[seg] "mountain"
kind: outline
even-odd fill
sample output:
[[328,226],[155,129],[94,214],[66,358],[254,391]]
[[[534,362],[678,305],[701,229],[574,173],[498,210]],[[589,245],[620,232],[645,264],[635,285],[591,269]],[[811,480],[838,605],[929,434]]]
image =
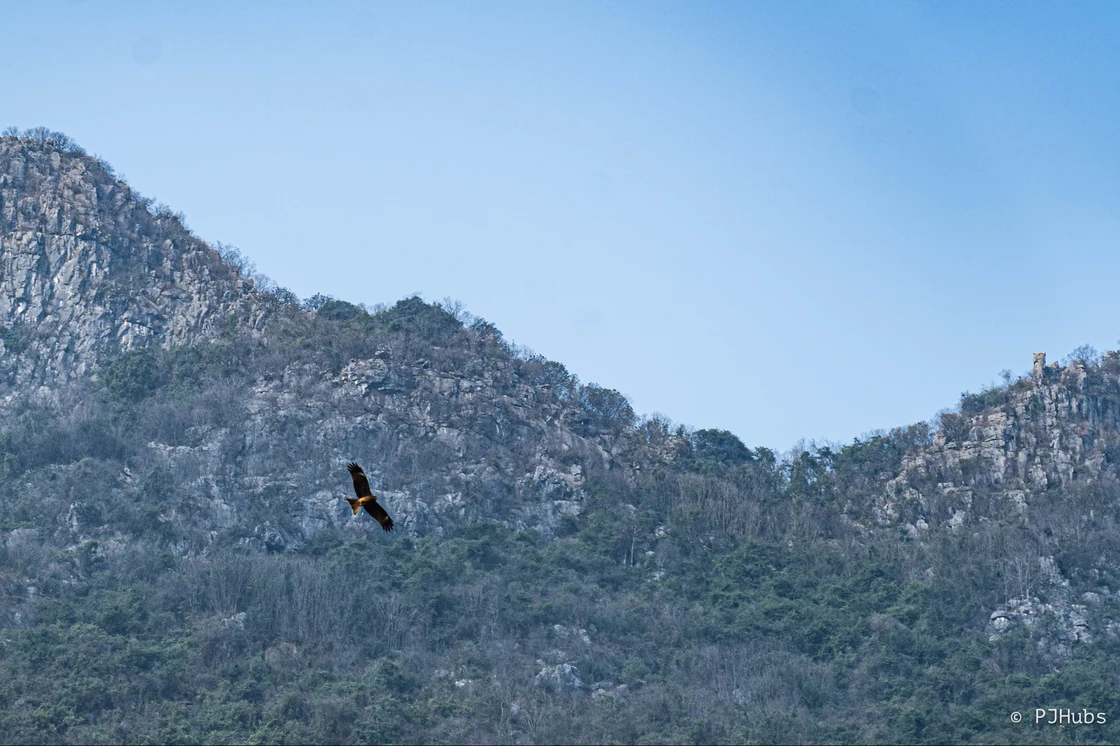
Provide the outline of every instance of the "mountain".
[[[580,383],[557,363],[514,357],[496,329],[482,321],[468,326],[452,314],[411,297],[375,317],[350,304],[331,300],[309,313],[274,293],[260,293],[213,249],[186,231],[181,218],[137,195],[94,159],[23,139],[6,138],[0,145],[0,208],[6,219],[0,245],[1,321],[11,354],[4,356],[11,396],[77,379],[106,375],[120,398],[160,396],[188,406],[163,390],[171,379],[155,380],[197,350],[237,367],[236,395],[208,420],[195,405],[186,419],[151,429],[148,451],[176,476],[191,482],[177,509],[192,503],[191,519],[181,529],[206,544],[215,528],[267,535],[286,546],[300,543],[324,526],[352,523],[339,500],[338,470],[353,458],[372,459],[367,468],[410,533],[442,532],[446,521],[493,519],[549,531],[562,514],[576,515],[585,468],[621,467],[621,455],[638,447],[631,408],[617,392]],[[256,520],[259,499],[268,507],[268,525]]]
[[[1064,710],[1077,740],[1115,742],[1118,646],[1120,354],[1083,351],[1062,367],[1037,356],[1032,376],[970,395],[938,419],[787,455],[746,446],[730,433],[637,417],[623,396],[507,343],[492,323],[412,296],[375,309],[320,295],[302,302],[253,271],[237,253],[192,236],[180,216],[140,195],[64,136],[41,129],[0,140],[0,742],[247,741],[434,742],[1053,741],[1068,732],[1035,720],[1035,707]],[[349,460],[360,462],[399,529],[389,535],[347,507]]]

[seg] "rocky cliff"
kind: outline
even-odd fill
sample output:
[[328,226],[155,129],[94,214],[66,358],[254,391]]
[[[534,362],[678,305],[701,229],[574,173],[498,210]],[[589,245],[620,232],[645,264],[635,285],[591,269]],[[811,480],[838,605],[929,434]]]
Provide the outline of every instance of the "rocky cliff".
[[[1041,535],[1047,539],[1037,545],[1026,542],[1004,558],[1003,586],[1006,600],[991,611],[989,629],[993,641],[1017,628],[1041,632],[1038,645],[1055,655],[1069,655],[1072,646],[1103,636],[1120,641],[1120,597],[1115,592],[1120,586],[1115,543],[1102,529],[1116,505],[1117,466],[1120,455],[1120,355],[1112,351],[1099,360],[1075,360],[1066,365],[1046,364],[1046,353],[1035,353],[1031,377],[963,399],[960,413],[944,413],[933,443],[904,454],[899,474],[886,483],[886,490],[873,513],[879,525],[898,525],[912,539],[923,542],[939,531],[980,536],[978,530],[994,523],[1018,527],[1020,536]],[[1055,554],[1064,555],[1065,562],[1056,562]]]
[[353,519],[341,497],[347,496],[346,462],[359,459],[401,530],[415,535],[442,534],[450,525],[497,519],[513,530],[532,529],[552,536],[562,516],[579,517],[586,469],[627,471],[620,445],[634,439],[633,433],[578,432],[569,422],[584,413],[577,407],[520,380],[516,361],[498,358],[487,361],[475,375],[426,361],[398,359],[385,348],[369,359],[354,360],[335,373],[315,365],[291,364],[278,374],[257,379],[234,406],[239,421],[218,427],[199,427],[175,445],[153,441],[147,445],[164,470],[183,485],[184,502],[195,509],[168,512],[167,519],[179,525],[185,537],[203,527],[216,532],[231,532],[252,546],[277,548],[297,546],[328,526],[363,532],[377,528],[367,521]]
[[133,192],[100,162],[77,150],[60,148],[52,140],[0,137],[0,326],[4,329],[0,349],[23,353],[19,359],[2,355],[9,385],[47,384],[93,373],[102,357],[147,345],[185,345],[216,335],[227,326],[259,330],[266,318],[266,306],[253,292],[252,283],[221,261],[217,252],[189,233],[178,216]]
[[[1111,353],[1099,362],[1075,361],[1064,367],[1045,364],[1045,353],[1036,354],[1032,375],[1002,389],[990,389],[985,396],[965,397],[963,412],[943,415],[933,443],[905,454],[899,475],[888,482],[885,499],[875,513],[884,524],[905,517],[915,525],[928,525],[933,517],[955,527],[976,519],[1018,514],[1028,521],[1031,501],[1046,499],[1047,492],[1114,473],[1120,437],[1120,355]],[[975,506],[972,498],[979,493],[985,497],[984,506]]]

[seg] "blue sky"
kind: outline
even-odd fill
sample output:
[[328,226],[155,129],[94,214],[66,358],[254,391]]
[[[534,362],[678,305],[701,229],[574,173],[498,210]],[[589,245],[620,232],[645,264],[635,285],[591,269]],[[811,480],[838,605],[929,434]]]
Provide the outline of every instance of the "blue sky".
[[182,211],[198,236],[237,245],[266,274],[304,298],[319,291],[354,302],[389,303],[417,291],[430,300],[455,297],[517,342],[564,363],[583,380],[622,390],[640,413],[661,412],[679,423],[732,430],[749,445],[785,450],[801,438],[844,442],[869,431],[923,420],[1009,370],[1025,373],[1036,350],[1058,359],[1082,343],[1113,350],[1120,335],[1120,146],[1120,4],[1015,2],[333,2],[144,2],[0,0],[7,33],[0,49],[0,125],[59,129],[114,165],[133,187]]

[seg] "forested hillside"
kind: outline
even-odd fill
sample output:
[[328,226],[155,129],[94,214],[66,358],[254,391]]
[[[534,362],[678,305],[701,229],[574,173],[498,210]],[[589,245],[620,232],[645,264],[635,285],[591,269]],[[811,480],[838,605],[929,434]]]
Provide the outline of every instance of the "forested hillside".
[[[1115,742],[1120,740],[1120,599],[1120,355],[1079,350],[1066,361],[969,395],[938,419],[838,444],[818,444],[781,456],[719,429],[696,429],[636,415],[623,396],[505,341],[497,328],[453,305],[408,298],[373,308],[323,296],[302,301],[258,275],[236,251],[203,243],[170,210],[142,197],[61,135],[41,130],[0,138],[0,645],[0,743],[732,742]],[[398,525],[390,534],[347,507],[349,460],[359,461]],[[1035,708],[1069,709],[1079,724],[1035,724]]]

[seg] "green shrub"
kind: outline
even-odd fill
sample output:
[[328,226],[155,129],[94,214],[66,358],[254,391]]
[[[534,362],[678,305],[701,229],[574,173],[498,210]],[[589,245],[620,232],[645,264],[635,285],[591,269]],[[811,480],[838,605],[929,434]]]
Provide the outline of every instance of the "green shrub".
[[737,436],[725,430],[713,429],[703,429],[694,432],[691,437],[694,455],[697,460],[714,462],[731,466],[741,466],[754,460],[754,454],[742,442]]
[[0,326],[0,341],[9,352],[16,354],[23,352],[28,346],[26,331],[19,327],[10,327]]
[[967,435],[969,430],[968,421],[960,414],[949,412],[944,412],[939,415],[940,425],[942,431],[949,442],[958,442],[964,439]]
[[153,347],[146,347],[129,351],[111,360],[106,364],[102,374],[103,383],[112,396],[123,401],[139,401],[150,396],[167,382],[167,374],[160,362],[160,349]]
[[1009,401],[1009,392],[1008,388],[993,385],[984,388],[980,393],[974,394],[967,392],[962,393],[959,406],[960,412],[965,415],[982,413],[987,410],[1002,406]]
[[316,312],[320,317],[334,321],[349,321],[368,314],[356,305],[340,300],[329,300],[319,306]]

